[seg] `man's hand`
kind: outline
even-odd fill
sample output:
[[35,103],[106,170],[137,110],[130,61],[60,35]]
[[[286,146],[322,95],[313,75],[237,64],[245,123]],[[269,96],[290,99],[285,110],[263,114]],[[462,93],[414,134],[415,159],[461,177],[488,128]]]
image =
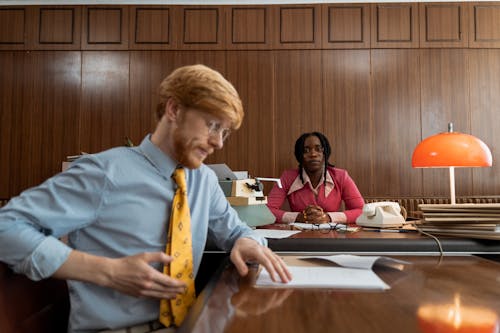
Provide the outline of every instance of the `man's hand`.
[[241,276],[245,276],[248,272],[248,268],[245,262],[254,262],[262,265],[268,272],[272,280],[276,282],[278,277],[284,283],[289,282],[292,278],[291,274],[283,260],[270,249],[249,238],[239,238],[234,245],[230,255],[231,260]]
[[123,293],[138,297],[151,297],[161,299],[171,299],[184,292],[186,287],[185,283],[162,273],[148,264],[152,262],[160,262],[167,265],[174,259],[162,252],[152,252],[116,259],[112,259],[113,264],[110,267],[110,275],[108,287],[115,289]]
[[131,256],[114,259],[96,256],[73,250],[64,264],[53,274],[55,278],[70,279],[93,283],[102,286],[112,288],[123,293],[137,297],[149,297],[161,299],[170,299],[175,298],[178,294],[183,293],[186,287],[185,283],[166,275],[152,267],[150,263],[157,262],[167,265],[174,259],[164,253],[158,252],[143,253]]

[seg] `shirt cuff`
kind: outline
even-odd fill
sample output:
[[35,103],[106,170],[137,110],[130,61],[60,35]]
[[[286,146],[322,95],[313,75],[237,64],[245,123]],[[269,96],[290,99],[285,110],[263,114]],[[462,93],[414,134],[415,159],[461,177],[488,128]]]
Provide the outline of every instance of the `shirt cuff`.
[[23,260],[20,264],[13,267],[15,272],[25,274],[31,279],[35,281],[47,278],[53,275],[56,270],[66,261],[72,249],[57,239],[51,236],[49,236],[42,241],[35,249],[30,256]]
[[335,214],[333,212],[329,212],[326,214],[328,214],[330,218],[330,222],[334,223],[336,222],[335,219]]
[[281,219],[282,223],[291,223],[295,222],[297,217],[300,214],[297,212],[285,212],[282,217]]
[[263,246],[267,247],[268,245],[267,240],[265,237],[261,237],[261,236],[255,234],[255,232],[252,232],[252,234],[250,234],[242,236],[242,237],[249,238],[255,241]]
[[345,213],[339,212],[328,212],[327,214],[330,216],[331,222],[336,223],[346,223],[347,219]]

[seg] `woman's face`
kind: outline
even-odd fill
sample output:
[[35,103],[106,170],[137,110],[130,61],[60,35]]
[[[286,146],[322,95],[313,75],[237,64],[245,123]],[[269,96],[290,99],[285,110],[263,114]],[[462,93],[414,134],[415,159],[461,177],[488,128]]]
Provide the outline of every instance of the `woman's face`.
[[324,148],[321,144],[320,139],[316,136],[312,135],[312,136],[307,137],[304,143],[303,166],[307,173],[309,174],[317,172],[323,169],[325,163],[324,156]]

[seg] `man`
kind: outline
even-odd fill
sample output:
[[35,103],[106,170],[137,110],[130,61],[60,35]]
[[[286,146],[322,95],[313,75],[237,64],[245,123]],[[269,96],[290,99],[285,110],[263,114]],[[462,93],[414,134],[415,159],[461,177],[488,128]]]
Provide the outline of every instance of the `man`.
[[[157,112],[159,121],[153,134],[145,138],[138,147],[120,147],[93,155],[86,155],[75,161],[69,169],[12,199],[0,212],[0,259],[17,271],[35,280],[52,277],[68,280],[71,304],[69,332],[93,332],[122,329],[139,325],[158,327],[159,305],[161,300],[176,298],[185,292],[186,282],[162,273],[162,266],[168,267],[176,259],[164,253],[168,235],[172,204],[176,188],[172,175],[179,168],[185,170],[191,223],[193,272],[198,269],[206,240],[209,235],[220,248],[231,251],[230,258],[241,275],[248,274],[247,261],[260,263],[275,279],[287,283],[292,277],[281,259],[265,246],[265,241],[254,235],[228,204],[213,172],[201,163],[216,149],[221,149],[231,129],[239,128],[243,115],[241,101],[234,87],[217,72],[202,65],[181,67],[172,73],[160,84],[160,102]],[[67,234],[69,247],[57,239]]]

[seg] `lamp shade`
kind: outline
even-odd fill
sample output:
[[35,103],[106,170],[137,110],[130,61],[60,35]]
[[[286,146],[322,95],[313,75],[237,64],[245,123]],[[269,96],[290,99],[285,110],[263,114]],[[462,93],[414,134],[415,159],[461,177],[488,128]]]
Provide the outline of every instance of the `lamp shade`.
[[412,158],[412,167],[487,167],[492,166],[492,155],[490,150],[484,142],[474,136],[457,132],[444,132],[429,137],[420,142],[414,150]]

